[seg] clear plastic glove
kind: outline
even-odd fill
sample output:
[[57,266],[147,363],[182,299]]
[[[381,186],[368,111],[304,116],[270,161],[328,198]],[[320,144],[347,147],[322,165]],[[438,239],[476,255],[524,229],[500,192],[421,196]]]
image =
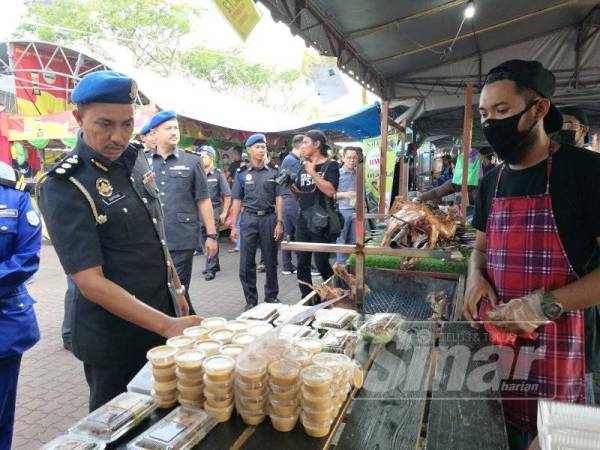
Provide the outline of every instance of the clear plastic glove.
[[494,322],[498,327],[510,332],[517,334],[524,334],[532,332],[542,325],[549,323],[549,321],[544,314],[542,308],[542,302],[544,291],[538,290],[524,297],[514,299],[493,309],[488,312],[488,319]]

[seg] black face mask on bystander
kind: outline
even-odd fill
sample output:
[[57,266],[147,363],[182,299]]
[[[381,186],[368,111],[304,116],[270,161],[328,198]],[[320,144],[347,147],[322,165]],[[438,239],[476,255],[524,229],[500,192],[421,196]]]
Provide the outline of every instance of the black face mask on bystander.
[[502,119],[487,119],[482,124],[484,135],[498,157],[510,164],[514,164],[519,162],[530,143],[528,138],[536,123],[535,120],[525,131],[518,131],[518,125],[521,117],[535,105],[536,101],[530,104],[521,112],[509,117]]

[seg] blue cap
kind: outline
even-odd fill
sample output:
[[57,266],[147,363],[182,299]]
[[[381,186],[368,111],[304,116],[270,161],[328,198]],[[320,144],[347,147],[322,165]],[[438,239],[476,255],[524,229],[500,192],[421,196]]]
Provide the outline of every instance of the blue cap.
[[161,111],[154,115],[150,121],[148,125],[150,130],[154,129],[163,123],[167,121],[177,119],[177,114],[173,111]]
[[266,139],[265,135],[261,134],[252,134],[246,141],[245,146],[246,148],[250,147],[255,144],[258,143],[263,142],[261,143],[266,143]]
[[216,157],[216,153],[215,149],[211,146],[206,145],[202,145],[199,149],[200,153],[205,152],[209,155],[214,159]]
[[86,75],[82,78],[73,90],[71,94],[71,101],[75,104],[83,104],[95,102],[100,103],[133,104],[137,96],[137,85],[135,81],[123,74],[112,71],[97,71]]
[[148,122],[139,130],[138,134],[143,136],[144,135],[148,134],[150,130],[150,122]]

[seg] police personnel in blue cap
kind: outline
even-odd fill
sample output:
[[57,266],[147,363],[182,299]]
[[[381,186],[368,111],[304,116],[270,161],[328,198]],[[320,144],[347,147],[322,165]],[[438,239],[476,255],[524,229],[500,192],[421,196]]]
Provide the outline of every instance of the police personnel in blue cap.
[[65,272],[71,276],[77,287],[72,324],[72,343],[74,355],[83,361],[86,379],[90,388],[90,410],[94,410],[125,390],[128,383],[146,362],[146,353],[150,348],[164,343],[165,338],[181,334],[185,328],[199,323],[200,318],[188,315],[188,305],[168,252],[158,189],[141,147],[128,143],[133,132],[134,106],[137,90],[134,80],[122,74],[110,71],[101,71],[85,75],[73,91],[71,98],[78,108],[72,112],[82,130],[75,147],[48,172],[39,186],[39,202],[50,237]]
[[156,151],[151,151],[146,155],[155,175],[165,216],[165,224],[168,246],[180,279],[186,290],[186,295],[191,310],[193,310],[188,293],[191,277],[194,251],[201,236],[200,223],[206,224],[207,238],[204,246],[207,259],[214,257],[217,251],[217,237],[211,200],[209,196],[207,180],[200,157],[177,148],[180,137],[177,115],[172,111],[161,111],[154,116],[150,123],[150,129],[156,140]]
[[[214,216],[215,228],[218,234],[221,223],[225,222],[228,214],[231,202],[231,191],[226,178],[222,171],[214,166],[214,160],[216,156],[215,149],[210,146],[204,145],[199,148],[204,170],[207,178],[209,193],[213,208]],[[218,246],[216,256],[206,258],[206,267],[204,271],[206,282],[214,279],[217,271],[220,271]],[[203,245],[206,245],[207,235],[207,229],[204,222],[201,227],[202,241]]]
[[150,121],[140,128],[138,133],[140,140],[144,145],[146,151],[156,150],[156,140],[154,134],[150,133]]
[[34,301],[27,292],[26,283],[38,269],[41,240],[41,222],[38,213],[34,210],[25,184],[18,185],[14,171],[5,162],[0,162],[0,449],[11,449],[18,377],[22,354],[39,340],[39,331],[33,307]]
[[[232,223],[236,223],[237,217],[241,209],[240,232],[241,247],[240,252],[240,277],[248,309],[258,304],[258,296],[256,286],[256,265],[255,258],[258,244],[265,262],[266,275],[265,292],[265,302],[272,303],[278,303],[277,254],[277,242],[283,237],[283,202],[279,186],[275,180],[278,174],[278,169],[265,165],[265,156],[267,148],[265,135],[255,134],[248,138],[245,145],[250,158],[249,162],[244,168],[238,169],[234,181],[232,192],[233,203],[232,210]],[[236,228],[231,229],[231,239],[235,242],[238,238]]]

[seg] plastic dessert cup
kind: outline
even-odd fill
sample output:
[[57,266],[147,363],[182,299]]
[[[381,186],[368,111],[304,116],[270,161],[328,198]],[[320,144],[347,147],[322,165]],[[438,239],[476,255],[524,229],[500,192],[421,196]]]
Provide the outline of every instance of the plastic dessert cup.
[[190,401],[185,399],[178,395],[177,399],[178,403],[182,406],[192,408],[202,409],[205,401],[204,398],[194,401]]
[[299,402],[296,400],[277,400],[270,398],[269,402],[270,412],[280,416],[286,416],[297,415],[299,407]]
[[262,411],[251,411],[240,409],[239,412],[242,419],[245,424],[254,426],[258,425],[264,421],[266,414]]
[[154,347],[147,352],[147,359],[155,369],[168,368],[172,367],[175,363],[175,356],[177,352],[177,349],[170,346],[164,345],[162,346]]
[[321,438],[326,436],[329,434],[332,422],[332,420],[328,420],[323,422],[312,422],[305,417],[304,414],[301,414],[301,420],[305,431],[308,436],[316,438]]
[[297,384],[301,367],[301,365],[297,362],[284,359],[280,359],[269,364],[268,371],[271,381],[280,386],[285,386],[287,385],[292,386]]
[[171,381],[176,378],[176,366],[174,365],[169,367],[163,368],[152,368],[152,375],[155,380],[161,382],[166,382]]
[[287,360],[294,361],[298,363],[303,367],[311,364],[312,354],[307,350],[297,347],[293,347],[282,354],[282,358]]
[[200,325],[207,328],[211,330],[219,328],[223,328],[227,324],[227,320],[225,318],[219,317],[211,317],[203,320],[200,324]]
[[304,416],[307,421],[312,422],[325,422],[332,419],[332,415],[334,418],[337,414],[337,408],[333,407],[322,409],[315,409],[304,406],[302,410]]
[[246,333],[242,333],[234,336],[233,337],[231,341],[232,343],[237,345],[246,346],[255,341],[256,340],[256,336]]
[[203,372],[199,371],[191,373],[192,372],[184,372],[179,369],[175,371],[177,377],[178,383],[183,385],[187,387],[202,386],[203,384]]
[[267,401],[267,395],[252,397],[248,397],[238,396],[237,399],[240,409],[248,411],[254,411],[252,412],[262,411],[264,412]]
[[230,406],[223,408],[216,408],[211,406],[205,402],[204,405],[204,410],[218,422],[224,422],[229,421],[231,417],[233,412],[234,405],[232,403]]
[[319,339],[315,338],[303,338],[296,341],[295,345],[299,348],[308,351],[311,355],[315,355],[321,352],[323,344]]
[[313,356],[312,363],[315,365],[328,368],[333,371],[335,380],[339,380],[350,381],[351,374],[350,370],[352,366],[350,358],[345,355],[333,353],[320,353]]
[[187,387],[179,383],[177,386],[177,389],[179,393],[179,397],[185,400],[192,401],[198,401],[202,399],[204,395],[203,394],[203,387]]
[[223,395],[219,394],[215,394],[209,391],[205,391],[205,398],[209,405],[214,408],[225,408],[233,404],[234,396],[232,392]]
[[207,356],[205,352],[199,349],[191,349],[182,351],[176,355],[175,359],[177,367],[179,368],[181,372],[187,372],[191,373],[198,372],[202,371],[202,364]]
[[311,408],[316,409],[326,409],[331,407],[334,403],[333,397],[331,393],[325,394],[316,395],[308,393],[303,385],[301,389],[302,406]]
[[227,344],[222,346],[219,350],[219,354],[230,356],[235,359],[243,352],[244,348],[244,346],[235,344]]
[[268,385],[266,381],[263,381],[255,383],[244,383],[236,379],[235,385],[236,387],[236,392],[241,396],[248,397],[261,396],[267,394]]
[[194,326],[186,328],[183,332],[184,335],[187,336],[191,337],[197,340],[206,336],[207,336],[210,331],[210,329],[206,327],[199,325],[198,326]]
[[298,414],[286,416],[282,416],[271,413],[270,416],[271,422],[274,429],[281,432],[288,432],[293,430],[296,426],[298,419]]
[[271,391],[269,394],[270,399],[278,401],[283,401],[298,400],[300,396],[299,389],[295,389],[281,392]]
[[167,340],[167,345],[176,348],[178,352],[189,349],[192,349],[195,341],[195,339],[189,336],[179,335],[180,336],[175,336]]
[[207,339],[195,342],[194,349],[202,350],[206,355],[207,357],[212,356],[219,354],[219,349],[223,344],[219,341]]
[[233,331],[226,328],[218,328],[210,331],[208,335],[208,339],[219,341],[224,345],[226,344],[230,344],[233,337],[235,333]]
[[303,385],[303,389],[308,393],[314,395],[321,395],[328,394],[331,390],[334,376],[331,370],[325,367],[315,366],[309,366],[301,370],[300,374]]
[[230,330],[234,332],[235,334],[239,334],[244,332],[248,329],[249,325],[246,321],[240,320],[233,320],[228,322],[225,326],[225,328]]
[[229,356],[221,355],[214,355],[216,356],[211,356],[205,359],[203,363],[203,369],[205,374],[210,382],[226,382],[230,380],[234,371],[235,363],[234,359]]
[[274,329],[272,325],[264,323],[254,325],[250,325],[247,330],[248,334],[252,335],[256,337],[259,337],[270,332]]
[[177,387],[177,379],[171,381],[165,382],[160,382],[155,380],[153,383],[153,388],[156,394],[160,396],[168,396],[176,391]]
[[250,384],[262,381],[267,371],[267,360],[259,356],[253,356],[251,355],[240,359],[239,358],[236,364],[236,371],[240,382]]

